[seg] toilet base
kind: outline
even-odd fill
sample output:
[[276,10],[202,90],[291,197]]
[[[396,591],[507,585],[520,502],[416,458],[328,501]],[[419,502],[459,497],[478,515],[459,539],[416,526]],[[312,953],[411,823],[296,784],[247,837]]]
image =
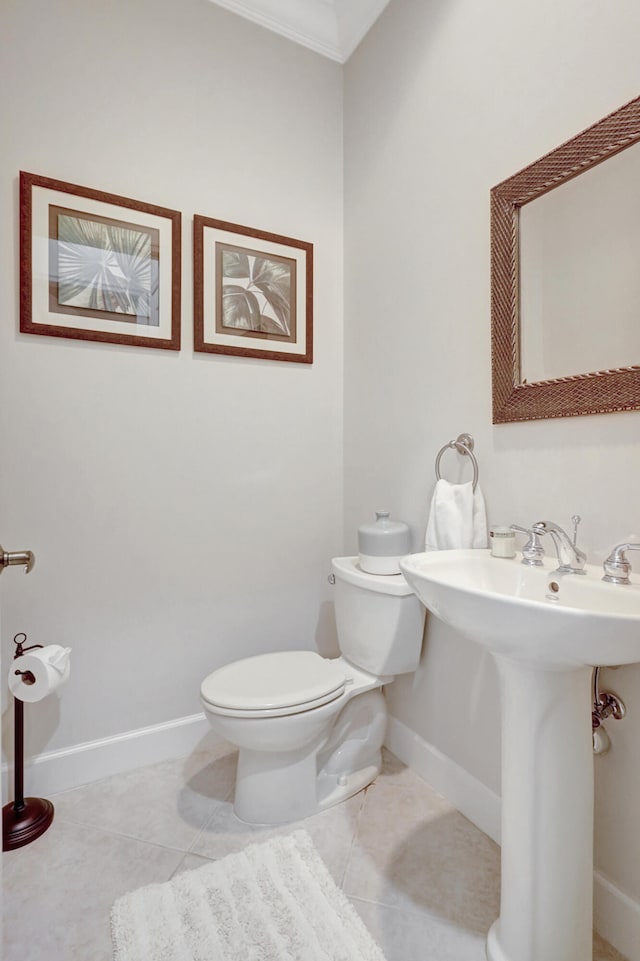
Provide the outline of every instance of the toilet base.
[[237,772],[234,810],[238,819],[251,824],[282,824],[308,817],[343,801],[364,789],[380,772],[382,763],[381,750],[386,730],[387,713],[385,700],[380,690],[376,689],[357,695],[345,705],[328,734],[321,735],[315,744],[309,744],[297,751],[277,752],[240,749]]
[[[321,780],[317,784],[327,792],[319,800],[316,796],[316,792],[303,798],[298,794],[294,797],[288,794],[285,786],[281,794],[276,787],[281,781],[270,772],[264,779],[255,777],[255,770],[247,777],[238,776],[234,801],[234,812],[237,818],[246,823],[256,825],[276,825],[300,820],[336,805],[362,791],[377,777],[381,769],[381,764],[369,766],[340,778]],[[304,776],[299,765],[295,764],[287,770],[288,774]],[[240,776],[241,767],[239,756],[238,773]]]
[[[356,772],[332,780],[332,789],[320,799],[317,806],[318,810],[323,810],[348,799],[366,788],[379,775],[382,765],[382,758],[380,753],[379,763],[369,765]],[[324,786],[320,781],[320,787]]]
[[241,748],[239,752],[234,803],[234,812],[239,819],[250,824],[280,824],[306,817],[316,809],[315,782],[315,752],[309,754],[308,749],[287,753],[254,751]]

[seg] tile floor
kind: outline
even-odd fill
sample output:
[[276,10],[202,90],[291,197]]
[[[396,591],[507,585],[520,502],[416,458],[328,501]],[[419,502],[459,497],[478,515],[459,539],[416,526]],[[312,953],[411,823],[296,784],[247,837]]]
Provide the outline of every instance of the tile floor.
[[[292,824],[276,829],[252,828],[236,819],[231,808],[236,756],[221,749],[217,755],[200,753],[181,760],[161,763],[53,796],[56,818],[47,833],[27,847],[3,855],[4,961],[110,961],[109,910],[116,897],[147,883],[167,881],[174,873],[202,865],[276,832],[291,832]],[[306,828],[338,885],[342,887],[382,949],[388,961],[484,961],[484,938],[499,906],[499,848],[394,756],[386,754],[384,771],[371,787],[345,803],[294,825]],[[593,961],[625,961],[596,935]]]

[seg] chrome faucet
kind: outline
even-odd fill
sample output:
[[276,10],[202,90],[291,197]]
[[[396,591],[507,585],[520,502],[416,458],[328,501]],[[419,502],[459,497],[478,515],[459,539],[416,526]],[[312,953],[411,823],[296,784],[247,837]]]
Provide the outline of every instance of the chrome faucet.
[[603,580],[610,583],[626,585],[632,584],[629,577],[631,569],[631,565],[626,556],[626,551],[631,549],[640,550],[640,543],[624,543],[615,546],[603,564],[604,572]]
[[551,521],[537,521],[531,529],[540,535],[549,534],[554,542],[559,563],[557,573],[578,574],[585,574],[586,554],[576,546],[577,532],[577,527],[581,519],[578,514],[571,518],[575,526],[573,540],[559,525]]

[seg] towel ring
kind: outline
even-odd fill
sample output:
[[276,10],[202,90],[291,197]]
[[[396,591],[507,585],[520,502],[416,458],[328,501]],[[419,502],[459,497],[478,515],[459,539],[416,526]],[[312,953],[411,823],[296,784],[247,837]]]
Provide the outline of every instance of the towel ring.
[[435,472],[437,480],[441,480],[440,467],[440,463],[443,453],[449,449],[454,449],[463,455],[468,455],[471,459],[473,467],[473,474],[472,489],[474,493],[477,486],[479,470],[476,458],[473,453],[474,445],[473,437],[469,433],[464,433],[459,435],[456,439],[443,446],[438,453],[435,462]]

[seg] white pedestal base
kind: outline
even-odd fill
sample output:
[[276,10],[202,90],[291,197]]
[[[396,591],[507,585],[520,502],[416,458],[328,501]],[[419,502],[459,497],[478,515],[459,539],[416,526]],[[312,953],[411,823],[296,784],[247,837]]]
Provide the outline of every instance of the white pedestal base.
[[585,666],[550,668],[496,656],[500,676],[502,707],[502,879],[500,916],[491,929],[487,942],[487,958],[491,961],[590,961],[592,954],[593,840],[593,762],[591,728],[591,668]]

